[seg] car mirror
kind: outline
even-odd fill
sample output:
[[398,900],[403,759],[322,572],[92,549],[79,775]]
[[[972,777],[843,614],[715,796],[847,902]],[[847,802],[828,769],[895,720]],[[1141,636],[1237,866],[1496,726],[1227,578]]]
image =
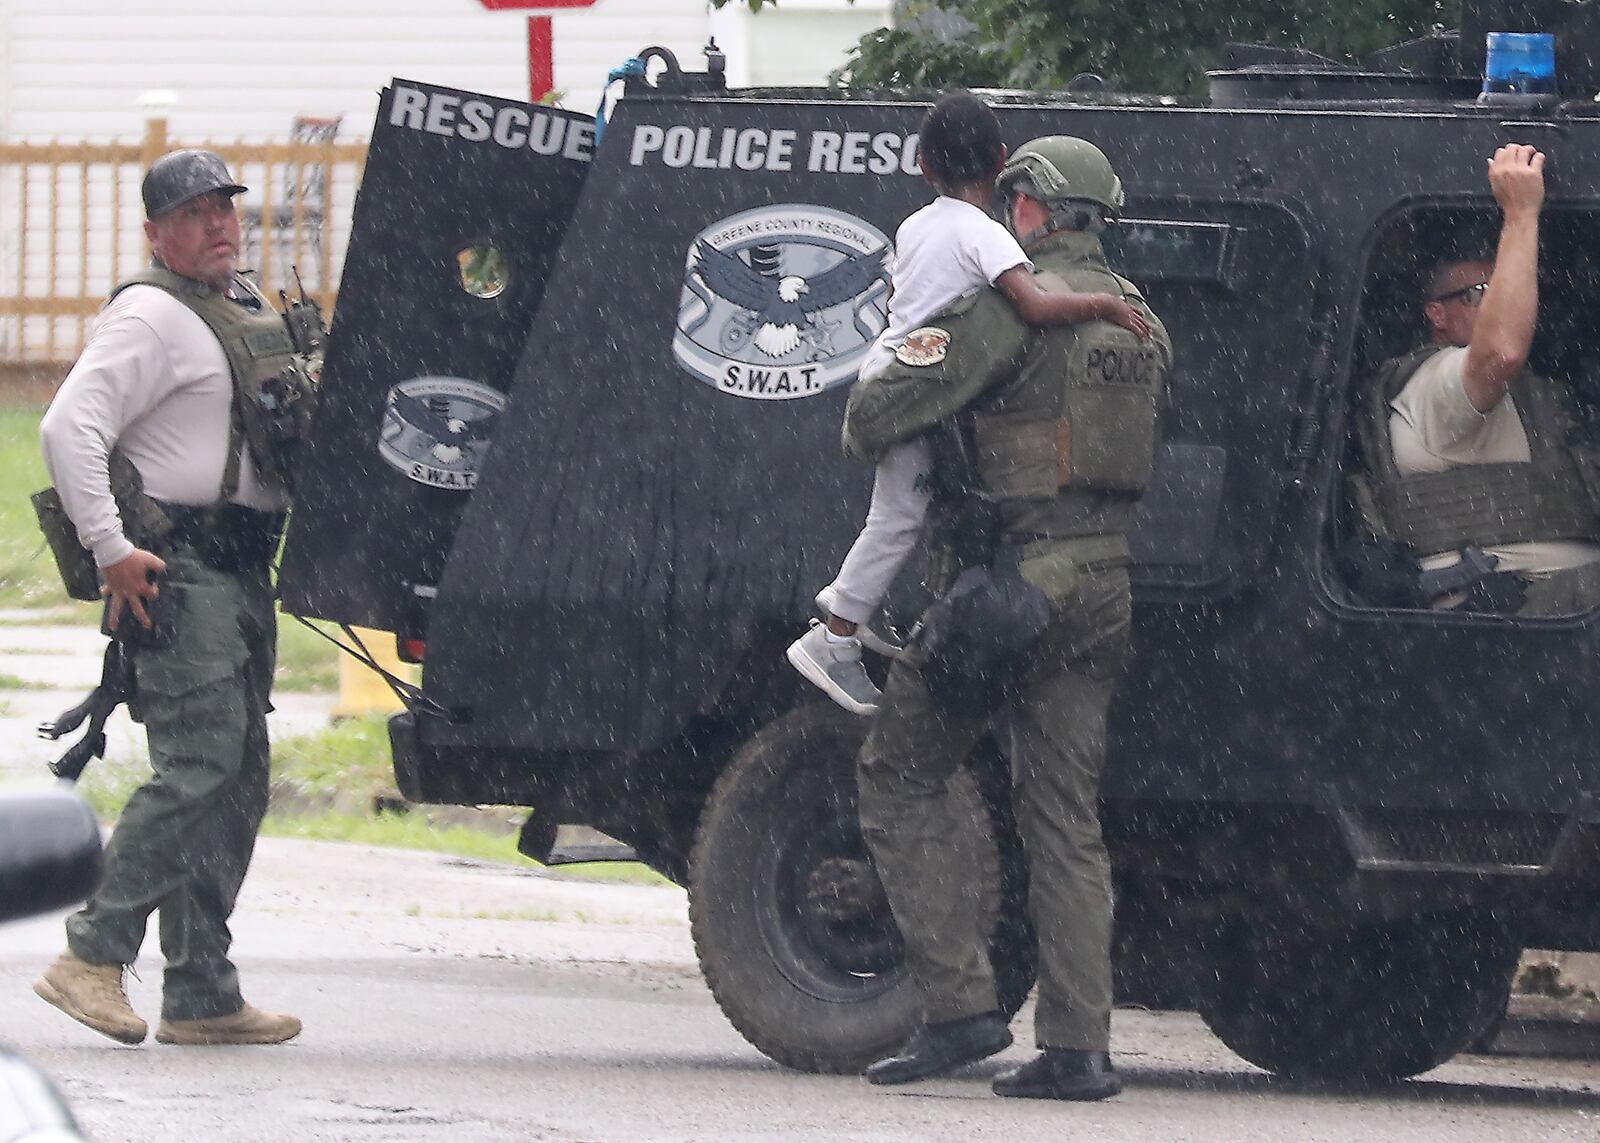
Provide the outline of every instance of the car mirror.
[[63,789],[0,795],[0,923],[75,905],[89,896],[95,888],[101,872],[101,842],[99,826],[92,810],[82,799]]

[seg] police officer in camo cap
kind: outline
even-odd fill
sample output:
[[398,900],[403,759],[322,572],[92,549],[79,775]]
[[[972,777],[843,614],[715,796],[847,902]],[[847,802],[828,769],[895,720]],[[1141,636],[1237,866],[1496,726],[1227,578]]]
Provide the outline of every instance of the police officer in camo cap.
[[248,188],[234,181],[223,158],[215,152],[196,149],[186,149],[168,153],[154,162],[143,179],[141,191],[147,219],[157,219],[200,195],[215,191],[222,191],[229,197],[246,192]]
[[289,503],[292,473],[283,444],[294,432],[288,410],[309,409],[314,390],[290,326],[236,268],[242,236],[233,197],[244,190],[213,151],[181,150],[156,160],[141,184],[153,264],[118,286],[41,424],[42,447],[59,499],[107,599],[108,623],[133,659],[137,712],[146,729],[153,780],[131,796],[107,848],[103,882],[86,906],[66,921],[67,948],[35,984],[37,995],[88,1027],[123,1043],[140,1043],[149,1029],[126,997],[122,974],[138,955],[152,913],[157,913],[165,968],[157,1041],[188,1045],[280,1043],[300,1033],[301,1021],[246,1004],[231,960],[229,922],[268,800],[268,711],[275,650],[275,617],[269,568]]
[[[1136,503],[1151,476],[1157,439],[1156,416],[1173,356],[1167,334],[1134,285],[1107,268],[1099,233],[1123,205],[1122,185],[1102,151],[1083,139],[1056,135],[1027,142],[1009,159],[998,180],[1012,230],[1032,260],[1044,288],[1116,293],[1140,311],[1153,333],[1147,341],[1108,321],[1030,328],[994,288],[959,302],[932,322],[944,352],[901,356],[884,374],[856,384],[846,410],[846,451],[865,460],[954,416],[966,422],[979,483],[998,506],[998,542],[987,544],[993,566],[1020,559],[1020,575],[1049,601],[1044,636],[1015,660],[1010,686],[989,710],[953,709],[924,675],[934,653],[917,640],[894,665],[858,766],[861,826],[904,939],[908,967],[922,997],[923,1023],[899,1052],[866,1070],[873,1083],[899,1083],[934,1075],[993,1053],[1011,1042],[978,919],[965,902],[970,871],[952,864],[947,783],[995,718],[1009,727],[1017,814],[1030,862],[1030,907],[1040,944],[1036,1059],[996,1076],[992,1087],[1001,1096],[1102,1100],[1121,1090],[1109,1053],[1111,884],[1096,808],[1111,690],[1130,656],[1129,528]],[[930,511],[929,588],[945,594],[968,559],[965,516],[938,494]]]

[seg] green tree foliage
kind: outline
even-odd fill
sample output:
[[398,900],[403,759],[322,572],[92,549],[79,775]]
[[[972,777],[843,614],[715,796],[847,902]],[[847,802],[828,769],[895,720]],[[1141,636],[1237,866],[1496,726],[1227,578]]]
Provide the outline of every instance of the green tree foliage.
[[[1459,4],[1445,0],[963,0],[941,6],[959,13],[972,28],[957,37],[930,31],[919,17],[940,6],[933,0],[911,0],[898,28],[874,31],[860,41],[835,79],[848,86],[938,88],[955,84],[1044,90],[1059,89],[1078,72],[1096,72],[1120,90],[1191,95],[1204,91],[1204,69],[1214,65],[1224,44],[1233,40],[1300,47],[1337,60],[1354,62],[1373,51],[1426,33],[1434,24],[1454,24]],[[711,0],[717,7],[742,2],[756,11],[778,0]]]

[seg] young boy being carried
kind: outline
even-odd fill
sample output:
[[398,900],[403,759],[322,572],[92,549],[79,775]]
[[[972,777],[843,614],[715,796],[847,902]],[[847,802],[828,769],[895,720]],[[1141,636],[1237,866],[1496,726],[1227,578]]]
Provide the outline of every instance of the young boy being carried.
[[[910,215],[897,230],[887,325],[866,353],[858,376],[868,378],[881,374],[917,329],[962,297],[991,284],[1002,291],[1021,318],[1034,327],[1106,319],[1147,338],[1151,331],[1135,307],[1113,294],[1046,291],[1036,281],[1031,263],[1012,234],[987,212],[1007,154],[997,116],[972,93],[958,90],[944,94],[924,117],[919,134],[919,161],[924,177],[939,194],[933,202]],[[785,657],[807,679],[852,713],[873,714],[881,696],[862,664],[862,645],[892,656],[899,648],[867,626],[917,541],[929,503],[930,446],[924,437],[896,445],[878,462],[867,520],[833,581],[815,599],[826,617],[788,647]]]

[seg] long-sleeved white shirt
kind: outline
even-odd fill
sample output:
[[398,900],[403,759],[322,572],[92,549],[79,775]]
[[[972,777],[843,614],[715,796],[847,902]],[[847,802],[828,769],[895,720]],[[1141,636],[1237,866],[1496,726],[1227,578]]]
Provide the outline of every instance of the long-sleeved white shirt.
[[[218,502],[227,458],[233,383],[223,348],[204,322],[181,302],[156,286],[135,285],[124,290],[102,311],[92,337],[53,400],[40,427],[45,464],[84,546],[93,552],[98,566],[107,567],[131,556],[135,546],[127,539],[109,487],[108,456],[117,445],[139,471],[147,495],[174,504],[201,506]],[[261,510],[282,511],[287,505],[261,488],[245,447],[234,502]]]

